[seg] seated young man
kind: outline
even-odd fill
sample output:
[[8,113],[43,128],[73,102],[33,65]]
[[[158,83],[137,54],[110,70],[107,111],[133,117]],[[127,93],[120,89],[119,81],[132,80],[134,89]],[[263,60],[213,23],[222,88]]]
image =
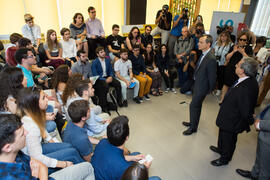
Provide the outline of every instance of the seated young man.
[[93,152],[92,154],[93,149],[92,145],[88,137],[86,130],[83,128],[86,122],[86,120],[90,118],[90,110],[88,101],[84,100],[76,100],[69,105],[68,109],[68,113],[71,120],[71,121],[68,122],[67,126],[64,131],[62,137],[64,142],[69,143],[78,151],[81,156],[85,161],[90,162]]
[[[129,131],[128,118],[125,116],[118,116],[111,121],[107,128],[107,135],[108,139],[102,139],[95,149],[93,157],[91,162],[94,168],[96,180],[102,180],[106,179],[115,180],[121,179],[121,177],[127,168],[132,165],[133,162],[136,162],[144,158],[143,154],[135,153],[138,155],[124,155],[125,144],[128,139],[129,135]],[[144,165],[149,169],[151,165],[151,162],[145,162]],[[155,179],[157,180],[161,178],[153,177],[148,179]]]
[[119,35],[118,36],[119,30],[119,25],[115,24],[112,27],[112,34],[106,38],[106,41],[109,52],[110,51],[109,55],[112,61],[113,59],[114,63],[116,61],[120,58],[120,49],[123,48],[124,48],[124,44],[123,37]]
[[133,54],[129,56],[130,61],[131,59],[132,65],[132,70],[135,78],[139,81],[140,85],[139,94],[139,98],[140,102],[143,102],[143,98],[144,96],[145,100],[150,100],[148,94],[150,91],[150,90],[152,83],[152,78],[146,74],[146,69],[143,56],[140,53],[140,46],[136,45],[134,45],[133,50]]
[[[20,119],[17,115],[11,114],[0,114],[0,168],[0,179],[33,179],[48,180],[48,168],[43,164],[37,160],[31,158],[27,155],[20,151],[25,145],[26,141],[26,136],[28,132],[23,128],[22,123]],[[94,180],[93,168],[90,163],[85,162],[76,165],[70,166],[51,174],[49,179],[85,179],[89,179]]]
[[138,95],[140,85],[138,80],[134,78],[133,79],[132,64],[130,60],[128,60],[128,50],[126,49],[121,49],[120,52],[120,56],[121,58],[117,61],[116,61],[114,65],[114,69],[116,74],[117,79],[120,81],[122,89],[123,105],[123,106],[127,107],[128,106],[127,97],[127,88],[129,88],[131,84],[131,83],[135,83],[134,90],[134,96],[133,100],[138,104],[140,104],[140,101]]
[[151,35],[152,27],[150,25],[146,25],[145,28],[145,33],[141,34],[142,48],[145,52],[147,44],[152,44],[153,42],[153,36]]
[[116,79],[114,77],[113,69],[111,64],[110,59],[106,58],[106,54],[103,47],[99,47],[96,49],[96,53],[98,57],[93,61],[91,69],[92,69],[92,75],[95,76],[99,76],[94,85],[95,91],[96,89],[96,94],[99,98],[100,104],[104,112],[108,112],[108,106],[107,97],[103,95],[108,93],[110,86],[115,88],[117,96],[117,102],[120,108],[121,107],[123,106],[122,100],[121,87],[121,86],[120,82]]

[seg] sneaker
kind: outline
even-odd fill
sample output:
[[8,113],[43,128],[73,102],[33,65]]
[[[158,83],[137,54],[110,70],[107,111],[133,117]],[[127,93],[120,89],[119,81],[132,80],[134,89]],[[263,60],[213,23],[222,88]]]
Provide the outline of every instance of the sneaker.
[[138,97],[138,100],[142,103],[143,102],[143,98],[142,97]]
[[171,90],[175,95],[177,93],[175,89],[173,88],[171,88]]
[[218,96],[221,94],[221,90],[217,90],[215,95]]
[[166,88],[165,93],[168,93],[170,89],[168,88]]
[[128,103],[127,100],[124,100],[123,103],[123,107],[128,107]]
[[137,103],[138,104],[142,103],[141,102],[139,97],[135,97],[134,99],[133,97],[133,101]]
[[145,100],[150,100],[150,98],[147,94],[145,95],[144,96]]

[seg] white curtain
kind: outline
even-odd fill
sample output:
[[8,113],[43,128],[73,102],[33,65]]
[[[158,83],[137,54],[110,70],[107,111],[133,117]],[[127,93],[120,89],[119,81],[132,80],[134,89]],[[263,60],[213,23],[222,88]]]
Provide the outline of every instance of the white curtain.
[[251,31],[252,31],[258,36],[270,36],[270,0],[259,0],[255,13],[252,23],[251,27]]

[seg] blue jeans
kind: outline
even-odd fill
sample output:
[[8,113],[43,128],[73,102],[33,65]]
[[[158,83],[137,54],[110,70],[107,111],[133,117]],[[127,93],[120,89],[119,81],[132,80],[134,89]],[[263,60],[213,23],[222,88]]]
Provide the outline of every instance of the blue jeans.
[[[48,157],[56,159],[60,161],[70,161],[74,163],[72,164],[77,164],[83,162],[85,162],[79,154],[77,150],[73,148],[70,144],[66,143],[43,143],[42,146],[42,150],[44,155],[48,156]],[[50,174],[60,169],[58,168],[48,168],[48,173]]]
[[54,131],[55,131],[56,127],[56,125],[55,121],[51,120],[47,121],[46,122],[46,129],[48,133],[50,133]]

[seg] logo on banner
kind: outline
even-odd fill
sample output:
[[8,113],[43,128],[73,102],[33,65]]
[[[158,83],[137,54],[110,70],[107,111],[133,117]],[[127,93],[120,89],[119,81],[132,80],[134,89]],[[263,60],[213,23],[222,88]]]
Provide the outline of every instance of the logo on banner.
[[225,20],[221,19],[219,25],[220,27],[224,27],[225,25],[229,26],[233,26],[234,24],[233,20],[229,19],[224,23],[224,21]]

